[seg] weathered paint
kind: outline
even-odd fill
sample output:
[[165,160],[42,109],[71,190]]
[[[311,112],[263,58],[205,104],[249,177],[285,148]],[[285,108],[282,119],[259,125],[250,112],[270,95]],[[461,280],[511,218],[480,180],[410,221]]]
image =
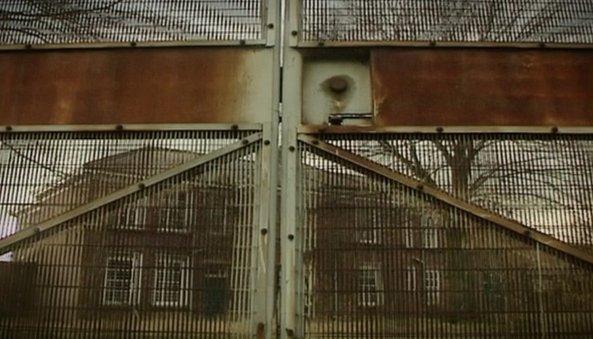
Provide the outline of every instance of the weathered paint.
[[593,51],[583,50],[545,50],[425,49],[375,49],[371,55],[374,110],[376,115],[375,123],[380,126],[441,126],[462,125],[499,126],[505,125],[520,126],[570,126],[593,125]]
[[124,123],[225,123],[258,122],[262,120],[262,112],[269,108],[266,92],[271,93],[271,77],[260,69],[267,62],[266,50],[229,48],[171,48],[167,49],[140,49],[4,52],[0,53],[0,124],[10,125],[23,124],[101,124]]

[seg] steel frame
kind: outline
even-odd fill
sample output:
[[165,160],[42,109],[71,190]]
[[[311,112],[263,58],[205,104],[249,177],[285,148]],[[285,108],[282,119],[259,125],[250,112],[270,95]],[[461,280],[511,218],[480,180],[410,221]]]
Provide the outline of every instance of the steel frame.
[[[38,225],[24,230],[0,241],[0,254],[17,244],[59,225],[191,169],[195,168],[256,142],[262,142],[260,160],[261,170],[260,183],[257,193],[261,203],[258,212],[259,225],[253,231],[253,250],[252,262],[255,272],[252,298],[253,316],[252,334],[258,338],[271,338],[277,336],[283,338],[304,337],[304,318],[302,312],[302,301],[298,297],[302,267],[299,228],[301,224],[299,209],[300,186],[297,180],[300,163],[299,141],[388,179],[422,192],[442,202],[500,226],[525,238],[555,249],[592,265],[593,256],[545,234],[458,199],[448,194],[332,145],[323,142],[308,134],[324,134],[439,133],[507,133],[593,134],[593,127],[521,126],[394,126],[370,127],[315,125],[301,125],[302,71],[303,59],[299,49],[326,47],[331,48],[402,47],[441,48],[536,48],[591,49],[593,45],[575,44],[509,43],[458,43],[427,41],[407,42],[360,42],[300,41],[300,0],[263,1],[262,39],[254,40],[79,44],[0,46],[0,50],[28,50],[73,49],[187,47],[257,46],[274,48],[273,79],[274,89],[270,120],[260,123],[220,124],[121,124],[99,125],[26,125],[0,126],[0,133],[52,132],[146,131],[209,130],[217,131],[234,130],[257,132],[244,139],[166,172],[142,181]],[[276,228],[279,173],[278,126],[282,127],[281,222],[280,230]],[[276,240],[279,231],[281,253],[280,308],[276,311]],[[282,121],[280,126],[280,89],[283,88]],[[284,5],[285,25],[281,30],[282,4]],[[279,325],[278,333],[275,325]]]
[[266,71],[265,75],[273,78],[273,94],[272,106],[263,109],[270,112],[269,118],[257,123],[213,124],[120,124],[84,125],[20,125],[0,126],[0,134],[46,132],[95,132],[128,131],[251,131],[255,133],[244,139],[153,177],[147,179],[72,210],[60,216],[21,231],[0,241],[0,253],[4,253],[17,244],[85,214],[191,169],[205,164],[225,155],[260,141],[262,145],[258,159],[260,168],[259,186],[255,188],[260,204],[256,214],[259,226],[254,227],[251,246],[253,250],[252,257],[252,319],[251,334],[258,338],[272,338],[276,332],[276,253],[278,186],[278,166],[279,114],[281,67],[281,7],[282,1],[262,0],[262,38],[257,40],[199,41],[86,43],[78,44],[54,44],[0,45],[0,51],[27,50],[113,49],[120,48],[212,47],[258,47],[271,49],[273,57],[272,69]]
[[[254,273],[252,279],[252,303],[253,323],[251,327],[253,335],[259,338],[271,338],[275,330],[274,322],[275,312],[276,242],[272,240],[276,238],[277,196],[278,179],[277,174],[278,150],[275,146],[278,142],[278,106],[279,90],[276,90],[274,104],[270,107],[271,117],[269,122],[261,123],[219,124],[135,124],[101,125],[26,125],[0,126],[0,134],[35,133],[80,132],[173,131],[253,131],[254,133],[236,142],[204,155],[197,159],[180,165],[88,203],[42,223],[24,229],[6,238],[0,240],[0,255],[10,251],[14,246],[40,234],[88,213],[190,170],[204,165],[224,156],[257,142],[263,142],[258,160],[260,168],[260,176],[255,180],[261,184],[255,189],[260,203],[256,213],[258,222],[253,231],[251,247],[253,248],[252,259]],[[279,82],[279,73],[274,71],[274,82]],[[279,53],[275,58],[276,62],[280,62]]]
[[[252,250],[253,275],[251,283],[252,315],[251,333],[259,338],[272,338],[273,326],[265,326],[265,324],[273,324],[274,311],[275,259],[276,242],[268,239],[275,239],[276,199],[276,190],[270,189],[277,186],[277,169],[271,165],[277,163],[278,153],[276,147],[268,147],[278,139],[277,128],[272,128],[272,121],[264,124],[143,124],[121,125],[28,125],[6,126],[0,129],[0,134],[8,134],[34,132],[95,132],[128,131],[252,131],[255,132],[238,141],[204,155],[194,160],[182,164],[83,205],[49,220],[27,228],[0,240],[0,255],[10,251],[18,244],[86,214],[188,171],[210,163],[215,160],[258,142],[263,142],[258,159],[261,174],[255,181],[261,183],[255,190],[261,203],[256,211],[258,228],[254,226],[251,246]],[[277,109],[272,109],[274,120],[277,121]]]
[[593,44],[519,43],[461,43],[432,41],[388,42],[383,41],[371,42],[301,41],[300,13],[301,0],[285,0],[285,6],[283,87],[282,152],[281,234],[281,262],[282,268],[281,285],[280,338],[304,338],[304,319],[302,302],[299,298],[302,288],[300,279],[302,275],[302,255],[300,244],[302,240],[299,230],[303,222],[299,213],[300,185],[297,178],[301,161],[298,143],[304,143],[328,154],[334,155],[355,166],[424,193],[448,205],[465,211],[478,218],[492,223],[523,238],[534,242],[538,250],[543,246],[555,249],[587,264],[593,264],[593,256],[555,238],[537,231],[531,228],[459,199],[447,193],[395,172],[371,161],[355,155],[345,150],[316,139],[315,135],[332,134],[354,134],[365,135],[399,133],[404,134],[460,134],[473,133],[486,134],[490,133],[525,134],[557,134],[576,135],[593,134],[593,127],[589,126],[389,126],[364,126],[302,125],[302,73],[304,58],[309,49],[372,48],[393,47],[440,48],[486,48],[547,49],[592,49]]
[[299,188],[296,180],[300,162],[297,140],[298,135],[297,128],[301,121],[302,89],[302,70],[303,62],[302,55],[294,48],[298,43],[298,30],[299,6],[298,1],[287,0],[285,4],[284,53],[283,78],[282,125],[282,165],[281,224],[280,236],[281,242],[281,300],[280,323],[280,338],[302,338],[304,334],[304,318],[300,313],[302,300],[297,299],[298,292],[301,288],[299,279],[302,271],[302,262],[299,250],[301,240],[297,225],[301,224],[298,211]]

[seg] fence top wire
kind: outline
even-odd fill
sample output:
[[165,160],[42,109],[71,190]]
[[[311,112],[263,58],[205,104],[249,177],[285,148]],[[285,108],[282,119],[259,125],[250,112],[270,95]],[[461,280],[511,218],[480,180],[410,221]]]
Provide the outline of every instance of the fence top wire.
[[262,0],[171,0],[167,1],[155,0],[0,0],[0,45],[16,45],[73,44],[144,42],[228,41],[237,40],[262,40],[263,11]]
[[302,41],[385,42],[413,42],[420,41],[453,42],[537,43],[580,44],[593,44],[593,2],[587,0],[421,0],[302,0],[301,27],[301,37]]

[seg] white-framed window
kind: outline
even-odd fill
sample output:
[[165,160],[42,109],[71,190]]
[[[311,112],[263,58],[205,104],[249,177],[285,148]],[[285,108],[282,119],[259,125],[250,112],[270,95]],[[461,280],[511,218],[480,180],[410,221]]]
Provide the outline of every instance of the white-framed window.
[[191,199],[192,195],[185,191],[179,191],[175,192],[169,192],[163,200],[162,206],[159,206],[158,221],[158,231],[165,232],[187,232],[189,228],[189,224],[191,217],[192,209],[189,207],[192,206]]
[[381,240],[380,239],[380,209],[378,208],[365,207],[367,203],[363,198],[355,198],[356,206],[360,206],[355,208],[355,216],[356,238],[359,243],[368,244],[379,244]]
[[142,253],[132,252],[111,255],[107,257],[104,280],[103,297],[103,304],[116,306],[133,305],[139,303],[140,293],[141,272],[142,260]]
[[153,300],[153,305],[157,306],[178,307],[184,307],[189,305],[190,272],[189,271],[189,256],[183,255],[177,255],[161,253],[156,256],[155,265]]
[[230,221],[230,214],[232,214],[227,204],[227,199],[223,197],[221,202],[219,205],[211,207],[208,211],[205,211],[205,213],[209,213],[211,225],[212,227],[211,231],[211,235],[216,236],[226,236],[231,228]]
[[422,244],[423,248],[439,248],[439,237],[438,226],[439,228],[438,219],[440,219],[430,215],[422,216]]
[[359,267],[358,278],[359,293],[358,302],[359,306],[363,306],[368,307],[383,305],[383,287],[381,273],[377,264],[366,264]]
[[410,228],[404,228],[403,231],[403,240],[405,248],[414,248],[415,244],[414,239],[414,230]]
[[407,291],[416,291],[417,287],[416,276],[416,268],[413,266],[408,266],[406,270],[406,286],[405,286]]
[[315,269],[314,271],[313,266],[310,262],[304,265],[305,278],[304,276],[304,312],[305,316],[310,317],[314,317],[314,277]]
[[147,199],[141,199],[131,204],[127,204],[119,207],[116,211],[116,215],[114,219],[115,224],[115,228],[119,229],[130,230],[143,230],[146,222]]
[[422,230],[422,240],[423,248],[438,248],[439,246],[439,234],[437,229],[433,228],[426,228]]
[[424,286],[426,297],[426,301],[427,305],[435,305],[439,303],[441,286],[441,272],[437,270],[426,270],[424,273]]

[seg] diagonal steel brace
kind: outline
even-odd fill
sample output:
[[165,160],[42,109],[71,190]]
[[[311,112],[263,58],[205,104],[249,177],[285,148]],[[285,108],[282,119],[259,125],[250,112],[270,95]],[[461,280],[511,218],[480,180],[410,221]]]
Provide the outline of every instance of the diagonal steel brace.
[[554,237],[522,224],[518,222],[501,216],[491,211],[458,198],[438,188],[427,185],[420,181],[412,178],[339,147],[317,139],[309,135],[300,135],[299,140],[304,143],[324,152],[330,154],[358,167],[360,167],[407,187],[421,192],[437,200],[455,208],[462,210],[475,216],[480,219],[490,222],[514,233],[518,234],[524,238],[534,241],[590,264],[593,265],[593,255],[592,255]]
[[171,178],[215,160],[261,140],[263,134],[259,132],[249,135],[241,140],[187,162],[114,192],[64,213],[58,216],[38,224],[26,228],[0,240],[0,255],[10,251],[16,245],[32,237],[48,231],[56,227],[111,203],[119,200]]

